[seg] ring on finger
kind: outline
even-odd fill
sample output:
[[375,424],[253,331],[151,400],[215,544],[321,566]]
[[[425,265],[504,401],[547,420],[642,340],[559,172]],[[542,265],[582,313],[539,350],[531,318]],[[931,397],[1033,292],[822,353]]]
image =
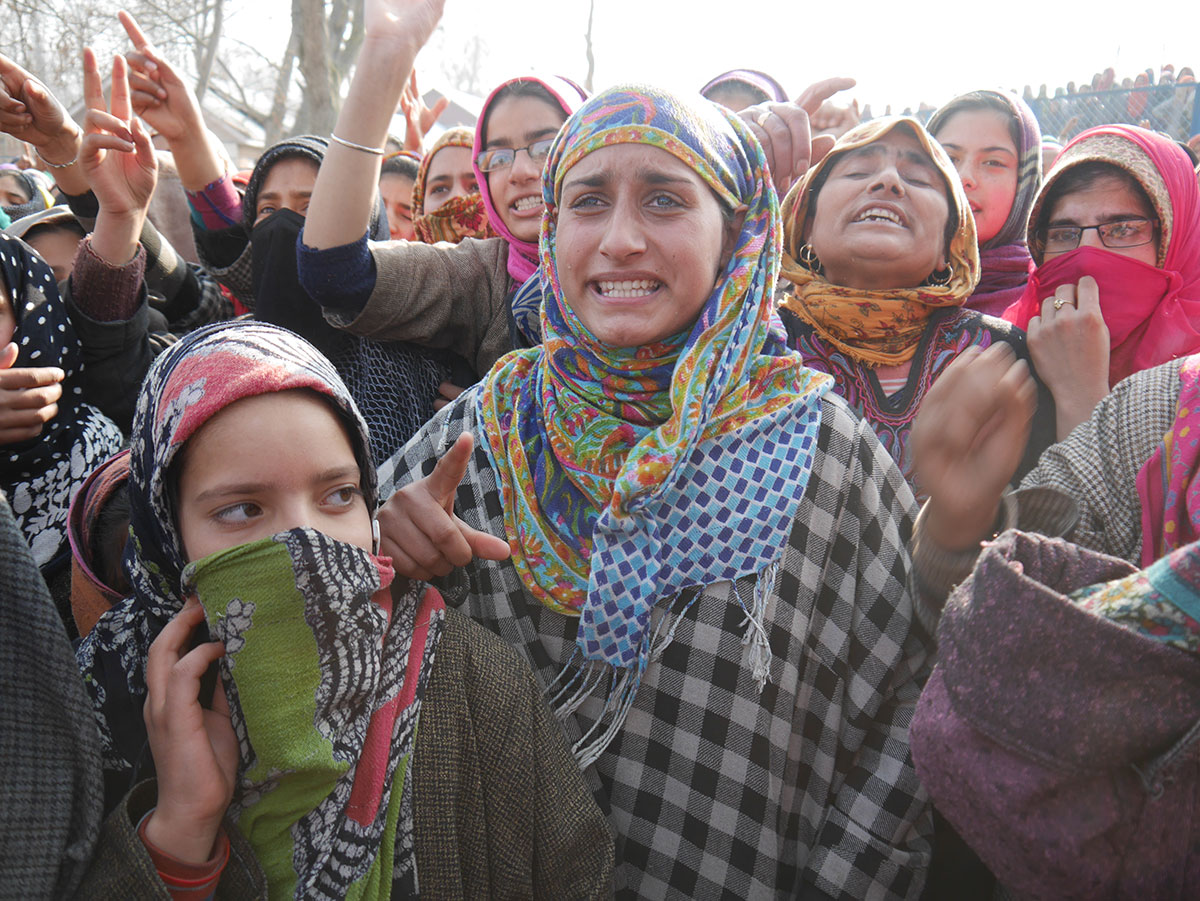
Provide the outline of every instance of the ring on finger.
[[1056,297],[1053,304],[1053,308],[1056,312],[1060,310],[1065,305],[1070,302],[1066,298],[1062,297]]
[[766,121],[768,121],[772,114],[769,110],[763,110],[756,116],[756,124],[761,128],[765,128]]

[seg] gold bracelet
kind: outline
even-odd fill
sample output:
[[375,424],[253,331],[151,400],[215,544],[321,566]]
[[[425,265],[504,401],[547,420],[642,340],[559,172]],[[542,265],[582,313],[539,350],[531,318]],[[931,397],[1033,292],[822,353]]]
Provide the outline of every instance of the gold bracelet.
[[384,152],[382,149],[370,147],[345,140],[331,132],[330,139],[348,148],[373,155],[382,156]]

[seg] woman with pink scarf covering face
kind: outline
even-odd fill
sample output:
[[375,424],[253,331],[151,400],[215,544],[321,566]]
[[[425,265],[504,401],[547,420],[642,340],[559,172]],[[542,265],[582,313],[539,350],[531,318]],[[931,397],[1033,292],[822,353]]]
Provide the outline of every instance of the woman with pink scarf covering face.
[[1195,171],[1185,151],[1168,138],[1134,126],[1108,125],[1081,132],[1064,150],[1035,203],[1030,217],[1029,248],[1036,267],[1021,298],[1005,312],[1005,318],[1028,331],[1031,354],[1038,372],[1055,397],[1059,440],[1087,417],[1112,386],[1130,374],[1200,350],[1200,192]]

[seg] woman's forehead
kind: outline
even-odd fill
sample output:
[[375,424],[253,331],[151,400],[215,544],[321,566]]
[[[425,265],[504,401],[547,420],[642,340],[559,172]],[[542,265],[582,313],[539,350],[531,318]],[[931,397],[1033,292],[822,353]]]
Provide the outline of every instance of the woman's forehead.
[[603,146],[579,158],[564,175],[563,184],[564,190],[573,186],[597,187],[602,183],[633,180],[661,185],[686,182],[698,185],[704,184],[699,174],[685,162],[663,148],[644,143],[623,143]]

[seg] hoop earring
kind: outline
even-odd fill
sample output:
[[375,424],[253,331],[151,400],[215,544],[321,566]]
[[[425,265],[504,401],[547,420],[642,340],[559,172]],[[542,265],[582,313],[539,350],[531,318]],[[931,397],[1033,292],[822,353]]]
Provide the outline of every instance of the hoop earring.
[[942,269],[936,270],[929,275],[924,283],[926,286],[935,287],[945,287],[949,285],[953,278],[953,270],[948,266]]
[[817,256],[810,243],[805,243],[798,251],[797,257],[799,264],[815,275],[824,275],[823,265]]

